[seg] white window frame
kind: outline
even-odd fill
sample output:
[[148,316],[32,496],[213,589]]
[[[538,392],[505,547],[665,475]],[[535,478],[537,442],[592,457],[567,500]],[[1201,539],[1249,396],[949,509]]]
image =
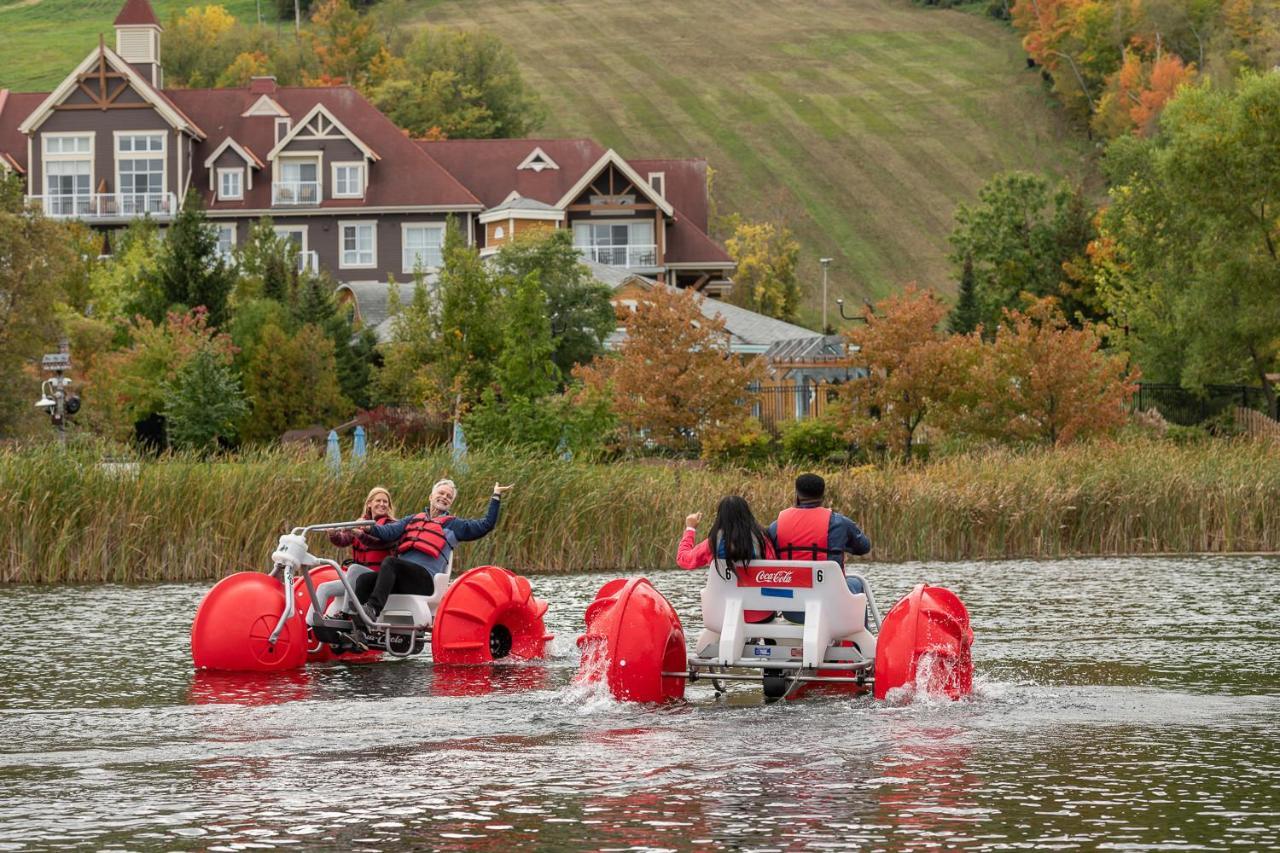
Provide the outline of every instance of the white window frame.
[[[317,189],[317,205],[325,199],[325,194],[323,176],[323,153],[319,151],[299,151],[280,154],[274,162],[274,168],[279,170],[278,177],[273,177],[273,181],[277,180],[283,184],[284,165],[288,162],[313,162],[315,166]],[[294,205],[280,205],[285,208]],[[273,189],[273,207],[274,205],[274,187]]]
[[[217,196],[219,200],[242,200],[244,197],[245,185],[245,169],[236,167],[217,168]],[[235,194],[224,193],[224,189],[223,178],[232,175],[236,175],[239,179],[239,192]]]
[[[161,195],[168,194],[168,134],[164,131],[138,131],[118,130],[113,132],[113,146],[115,179],[114,190],[116,197],[125,195],[122,185],[120,165],[122,160],[151,159],[159,158],[161,162]],[[135,136],[159,137],[162,145],[158,151],[153,150],[124,152],[120,151],[120,137],[137,137]]]
[[[378,263],[377,236],[377,220],[348,220],[339,222],[339,237],[338,256],[340,269],[372,269],[377,267]],[[370,229],[372,237],[369,250],[371,259],[369,263],[348,262],[345,244],[346,229],[350,228],[361,228],[366,227]],[[356,253],[362,252],[357,246]]]
[[[336,198],[364,198],[367,186],[367,173],[366,164],[362,161],[336,161],[331,164],[331,197]],[[354,168],[358,170],[358,189],[354,192],[339,192],[338,169],[349,169]]]
[[[41,134],[42,159],[40,173],[42,195],[46,198],[50,195],[48,183],[48,174],[44,164],[51,161],[78,161],[88,159],[89,165],[89,198],[94,195],[96,183],[96,133],[90,132],[49,132]],[[48,149],[48,139],[85,138],[89,139],[89,149],[87,153],[82,152],[64,153],[50,153]]]
[[222,244],[221,237],[223,233],[230,232],[230,251],[223,257],[229,261],[234,257],[234,250],[238,244],[237,241],[237,225],[233,222],[214,222],[213,225],[218,236],[218,241],[217,246],[220,248]]
[[[650,187],[661,196],[665,198],[665,172],[650,172],[647,177]],[[657,178],[657,183],[654,182]]]
[[[416,264],[407,263],[407,232],[412,229],[428,229],[440,231],[440,245],[442,257],[443,253],[445,234],[445,224],[438,222],[404,222],[401,226],[402,273],[412,275],[416,270]],[[439,267],[431,266],[424,263],[421,268],[425,272],[439,269]]]
[[[281,140],[288,136],[292,129],[292,122],[290,117],[276,117],[274,124],[274,132],[275,136],[274,143],[278,145]],[[281,132],[282,124],[285,129]]]
[[277,238],[286,238],[293,233],[297,232],[301,232],[302,236],[301,249],[299,250],[305,254],[308,250],[308,225],[273,225],[273,230]]

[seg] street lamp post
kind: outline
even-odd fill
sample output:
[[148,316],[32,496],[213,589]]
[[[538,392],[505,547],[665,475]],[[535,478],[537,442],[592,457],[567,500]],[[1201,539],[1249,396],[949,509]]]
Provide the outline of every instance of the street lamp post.
[[828,305],[828,269],[833,259],[829,257],[824,258],[820,258],[819,262],[822,268],[822,334],[827,334],[829,328],[827,319]]
[[[839,297],[836,301],[841,317],[845,320],[850,321],[867,323],[868,321],[865,315],[846,315],[844,308],[844,300]],[[864,298],[864,304],[867,309],[873,309],[873,305]]]

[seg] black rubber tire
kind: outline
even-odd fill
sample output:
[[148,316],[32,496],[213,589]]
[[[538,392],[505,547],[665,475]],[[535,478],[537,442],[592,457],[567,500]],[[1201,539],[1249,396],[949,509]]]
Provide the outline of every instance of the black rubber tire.
[[498,623],[491,628],[489,639],[489,647],[491,658],[497,660],[507,657],[511,652],[513,645],[513,639],[511,631],[505,625]]
[[763,675],[763,689],[766,700],[776,700],[782,698],[788,693],[789,680],[782,670],[772,669],[765,669]]

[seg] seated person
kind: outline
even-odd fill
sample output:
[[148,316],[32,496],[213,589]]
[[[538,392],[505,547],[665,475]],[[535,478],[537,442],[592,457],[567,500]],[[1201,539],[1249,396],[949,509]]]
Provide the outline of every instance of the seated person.
[[[353,585],[361,576],[379,571],[383,559],[393,553],[394,543],[385,543],[355,529],[331,530],[329,537],[333,545],[352,548],[352,562],[347,568],[347,579]],[[377,485],[368,494],[360,517],[382,525],[396,520],[394,508],[388,490]],[[345,590],[341,580],[334,580],[323,583],[316,587],[317,599],[323,603],[343,594]],[[308,608],[307,619],[308,624],[315,624],[316,613],[313,605]]]
[[[715,564],[716,570],[723,574],[758,558],[772,559],[775,555],[773,544],[755,519],[747,501],[739,496],[725,496],[719,503],[716,516],[707,539],[695,545],[696,527],[702,513],[694,513],[686,516],[686,528],[678,547],[677,565],[684,569],[696,569]],[[775,612],[748,610],[744,612],[744,621],[751,623],[767,622],[774,618]]]
[[498,521],[501,496],[513,487],[495,484],[486,515],[483,519],[458,518],[448,514],[456,495],[456,486],[452,480],[442,479],[433,486],[427,508],[422,512],[397,521],[364,528],[373,539],[383,542],[398,542],[395,555],[383,559],[379,572],[361,577],[355,586],[357,594],[370,616],[376,620],[391,593],[431,595],[435,588],[433,577],[448,569],[450,555],[459,542],[477,540],[488,534]]
[[[782,511],[768,529],[768,535],[774,540],[779,560],[832,560],[844,568],[845,554],[866,555],[871,549],[871,542],[864,532],[851,519],[822,505],[825,494],[825,480],[816,474],[806,473],[796,478],[795,485],[795,506]],[[847,577],[846,581],[851,592],[856,594],[865,592],[860,579]],[[784,616],[791,621],[803,622],[803,613],[784,612]]]

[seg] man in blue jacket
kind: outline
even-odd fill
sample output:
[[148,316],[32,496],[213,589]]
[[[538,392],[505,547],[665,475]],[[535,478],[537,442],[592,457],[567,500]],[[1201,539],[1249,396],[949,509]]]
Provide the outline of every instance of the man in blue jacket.
[[[822,506],[825,493],[825,481],[818,474],[806,473],[796,478],[795,485],[795,506],[782,511],[768,529],[768,533],[775,543],[779,559],[814,560],[833,560],[843,567],[845,563],[845,554],[866,555],[871,549],[871,541],[855,522],[847,517]],[[845,577],[848,588],[856,594],[864,592],[862,581],[855,577]],[[783,615],[791,621],[803,622],[803,613],[789,611]]]
[[488,534],[498,523],[501,497],[513,486],[496,484],[485,517],[480,519],[465,519],[449,515],[456,493],[456,486],[452,480],[442,479],[433,486],[427,508],[422,512],[390,523],[363,528],[371,537],[386,542],[398,542],[395,556],[385,558],[376,574],[365,575],[358,579],[356,591],[370,616],[376,620],[391,593],[430,595],[434,592],[434,577],[447,569],[451,553],[459,542],[477,540]]

